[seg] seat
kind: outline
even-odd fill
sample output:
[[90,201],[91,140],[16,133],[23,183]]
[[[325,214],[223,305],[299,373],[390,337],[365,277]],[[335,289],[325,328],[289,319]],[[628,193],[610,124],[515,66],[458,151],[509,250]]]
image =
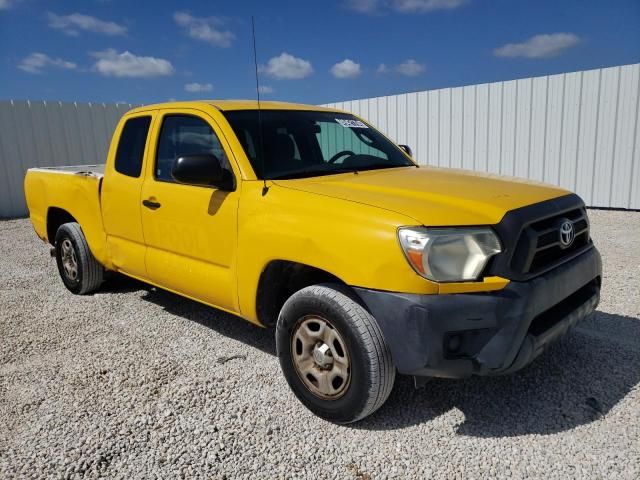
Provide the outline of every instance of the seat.
[[276,173],[285,172],[299,168],[301,164],[300,160],[296,159],[296,154],[295,143],[289,134],[278,133],[273,138],[273,142],[267,142],[273,146],[273,147],[266,157],[267,169],[272,173]]

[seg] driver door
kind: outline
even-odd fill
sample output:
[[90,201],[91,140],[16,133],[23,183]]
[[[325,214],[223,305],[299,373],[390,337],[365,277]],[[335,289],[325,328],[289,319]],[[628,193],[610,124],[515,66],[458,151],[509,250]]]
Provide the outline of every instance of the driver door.
[[142,186],[142,225],[146,247],[146,271],[150,281],[164,288],[229,311],[238,311],[234,270],[236,258],[237,230],[237,216],[239,191],[222,191],[215,188],[177,183],[171,176],[171,170],[174,160],[180,156],[202,154],[214,154],[237,179],[238,173],[229,158],[230,148],[221,135],[215,121],[203,112],[195,110],[189,112],[166,110],[160,112],[151,136],[156,140],[151,144],[146,178]]

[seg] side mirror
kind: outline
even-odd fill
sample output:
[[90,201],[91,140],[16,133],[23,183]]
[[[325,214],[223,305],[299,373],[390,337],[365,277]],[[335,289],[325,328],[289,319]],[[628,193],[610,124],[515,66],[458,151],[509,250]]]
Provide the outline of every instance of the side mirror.
[[413,157],[411,148],[409,146],[405,145],[398,145],[408,156]]
[[233,190],[233,181],[228,180],[233,177],[223,168],[219,159],[214,154],[201,154],[195,155],[182,156],[176,159],[173,165],[172,172],[172,176],[177,182],[186,184],[204,186],[215,187],[226,190]]

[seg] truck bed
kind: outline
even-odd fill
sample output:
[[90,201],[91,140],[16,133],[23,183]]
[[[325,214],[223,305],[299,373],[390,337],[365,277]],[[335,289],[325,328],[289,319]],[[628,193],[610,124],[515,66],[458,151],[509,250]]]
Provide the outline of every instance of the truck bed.
[[100,189],[104,173],[104,165],[79,165],[77,166],[42,167],[28,169],[26,174],[24,187],[27,204],[32,222],[37,234],[44,240],[52,242],[54,233],[46,228],[51,209],[65,212],[81,225],[93,254],[100,260],[104,260],[104,231],[103,227],[100,200]]
[[105,164],[95,164],[93,165],[60,166],[52,167],[38,167],[29,169],[35,171],[44,171],[54,173],[60,173],[75,174],[89,176],[95,176],[101,178],[104,174]]

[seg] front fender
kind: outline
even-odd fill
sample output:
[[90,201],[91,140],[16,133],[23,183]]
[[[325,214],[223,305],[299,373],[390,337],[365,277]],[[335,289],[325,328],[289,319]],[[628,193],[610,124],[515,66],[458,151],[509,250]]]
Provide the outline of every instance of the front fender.
[[243,185],[238,221],[238,256],[237,271],[239,304],[242,315],[248,319],[257,322],[256,297],[260,276],[265,267],[273,260],[284,260],[301,263],[326,271],[350,285],[373,289],[428,294],[437,293],[438,285],[416,275],[406,261],[399,245],[396,232],[398,227],[415,222],[408,217],[380,208],[349,201],[290,189],[272,183],[266,194],[262,196],[262,182],[248,182]]

